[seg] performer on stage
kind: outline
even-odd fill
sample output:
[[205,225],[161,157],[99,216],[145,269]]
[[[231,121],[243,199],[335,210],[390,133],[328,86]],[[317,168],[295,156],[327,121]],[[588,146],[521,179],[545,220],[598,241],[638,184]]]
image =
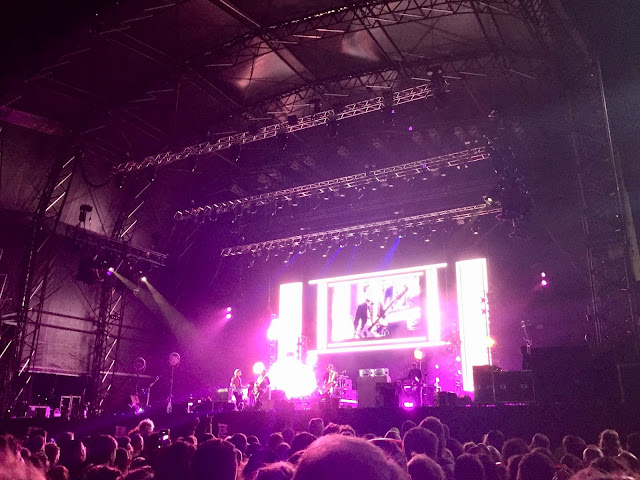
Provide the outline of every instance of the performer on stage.
[[421,383],[422,377],[422,373],[418,367],[418,363],[412,363],[410,369],[406,378],[417,384]]
[[262,371],[254,384],[254,391],[255,405],[258,409],[262,407],[261,397],[262,398],[266,397],[270,386],[270,382],[266,369]]
[[333,396],[335,392],[338,383],[337,381],[338,377],[338,373],[334,368],[333,364],[328,364],[327,371],[324,376],[323,381],[323,388],[322,390],[324,394],[328,394],[329,396]]
[[243,402],[242,391],[242,382],[241,377],[242,373],[240,369],[236,369],[232,378],[230,382],[230,386],[236,405],[237,410],[242,410],[243,406],[244,406]]

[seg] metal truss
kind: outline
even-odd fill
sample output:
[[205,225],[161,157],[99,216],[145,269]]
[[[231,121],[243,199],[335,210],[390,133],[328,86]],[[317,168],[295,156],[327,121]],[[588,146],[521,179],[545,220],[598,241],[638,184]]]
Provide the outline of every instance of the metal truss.
[[3,412],[17,404],[30,385],[37,353],[44,303],[47,297],[47,289],[55,258],[54,240],[63,210],[66,203],[76,168],[78,152],[69,156],[70,140],[65,138],[48,175],[45,184],[40,194],[32,220],[29,240],[24,253],[20,276],[20,295],[15,318],[16,324],[14,340],[7,350],[11,352],[10,368],[6,373],[3,392]]
[[349,5],[310,15],[304,18],[291,20],[265,28],[256,28],[191,60],[190,63],[207,66],[232,66],[278,50],[285,49],[292,45],[302,45],[359,31],[438,19],[452,15],[470,15],[485,14],[493,16],[514,16],[526,22],[534,21],[534,27],[543,23],[542,9],[533,8],[533,4],[540,3],[532,0],[523,2],[532,5],[525,9],[522,0],[494,0],[487,2],[456,0],[407,0],[390,2],[370,1],[353,2]]
[[[184,148],[181,152],[171,153],[164,153],[147,157],[141,162],[129,162],[118,165],[115,169],[117,173],[136,171],[149,167],[166,165],[196,155],[211,153],[230,148],[235,145],[241,145],[276,137],[280,134],[288,134],[326,124],[330,121],[338,121],[381,110],[385,105],[385,97],[377,97],[345,106],[339,113],[332,109],[300,118],[293,124],[275,124],[264,127],[254,134],[246,132],[223,138],[214,143],[207,142]],[[430,85],[423,85],[394,93],[390,105],[397,105],[423,99],[433,95]]]
[[622,207],[620,170],[615,158],[610,135],[599,68],[595,65],[583,74],[570,98],[573,127],[572,136],[578,168],[578,177],[582,207],[582,222],[587,242],[587,261],[591,295],[590,315],[593,339],[596,345],[603,348],[614,348],[631,339],[637,346],[639,341],[630,281],[629,243],[625,233],[625,213]]
[[490,155],[487,147],[482,146],[475,148],[395,166],[388,167],[348,176],[323,181],[253,196],[216,203],[176,212],[174,216],[174,220],[187,220],[193,218],[213,218],[217,214],[236,210],[247,209],[274,203],[278,201],[289,201],[295,198],[302,198],[327,192],[334,192],[342,189],[357,188],[374,183],[381,183],[397,178],[401,178],[433,171],[446,167],[456,167],[488,159]]
[[424,226],[442,222],[446,220],[455,221],[462,221],[469,218],[492,214],[496,215],[501,212],[500,208],[491,207],[484,203],[400,218],[362,224],[318,232],[248,244],[224,248],[220,253],[224,257],[256,253],[266,251],[289,249],[296,247],[305,249],[313,244],[344,240],[355,237],[393,231],[417,229]]
[[121,342],[125,307],[125,294],[117,292],[114,285],[114,276],[107,276],[101,288],[99,313],[96,324],[96,331],[92,355],[91,374],[91,388],[87,400],[90,415],[98,415],[102,413],[103,403],[112,387],[114,375],[117,370],[119,347]]
[[144,182],[142,186],[134,193],[127,195],[124,205],[119,211],[113,227],[111,237],[113,240],[120,241],[127,243],[131,241],[138,221],[134,215],[141,209],[145,202],[144,196],[153,183],[153,179],[150,179]]

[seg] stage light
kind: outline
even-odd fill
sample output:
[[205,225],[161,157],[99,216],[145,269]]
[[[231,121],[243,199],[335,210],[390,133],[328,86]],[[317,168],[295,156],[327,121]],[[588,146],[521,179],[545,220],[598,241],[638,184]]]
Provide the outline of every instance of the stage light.
[[461,358],[460,356],[456,356],[455,360],[457,361],[455,362],[461,362]]
[[545,272],[541,272],[541,277],[544,278],[546,277],[546,273]]
[[231,313],[227,313],[226,315],[226,319],[228,320],[232,318],[232,317]]
[[272,320],[270,325],[267,330],[267,339],[271,341],[275,341],[278,340],[280,332],[280,321],[278,317],[274,317]]
[[307,358],[306,363],[308,366],[312,367],[316,365],[318,361],[318,354],[314,351],[309,351],[307,354]]
[[492,348],[495,344],[496,343],[494,339],[492,337],[488,336],[486,338],[486,344],[488,348]]
[[419,361],[420,361],[424,358],[424,354],[422,350],[418,348],[414,350],[414,358]]
[[547,280],[543,279],[541,282],[541,286],[543,286],[543,287],[548,285],[548,284]]
[[145,283],[147,282],[147,278],[146,276],[142,276],[140,279],[141,282]]
[[227,312],[231,312],[232,311],[232,307],[228,306],[230,307],[227,307]]
[[407,402],[409,401],[403,403],[403,405],[404,408],[412,408],[414,407],[414,403],[412,402]]
[[269,375],[272,387],[284,391],[287,398],[299,398],[311,395],[317,388],[316,379],[312,367],[303,364],[295,358],[289,357],[284,357],[271,366]]
[[265,366],[263,362],[257,361],[253,366],[253,373],[256,375],[260,375],[265,368]]
[[112,267],[109,267],[108,270],[108,271],[112,273],[116,270]]

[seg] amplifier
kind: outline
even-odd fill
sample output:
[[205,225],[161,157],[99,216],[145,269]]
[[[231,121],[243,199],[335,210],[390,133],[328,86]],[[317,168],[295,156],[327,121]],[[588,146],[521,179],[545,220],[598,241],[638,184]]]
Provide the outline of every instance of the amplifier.
[[494,384],[495,398],[496,402],[533,402],[535,399],[533,383],[533,376],[531,371],[505,371],[503,372],[494,372],[493,376]]

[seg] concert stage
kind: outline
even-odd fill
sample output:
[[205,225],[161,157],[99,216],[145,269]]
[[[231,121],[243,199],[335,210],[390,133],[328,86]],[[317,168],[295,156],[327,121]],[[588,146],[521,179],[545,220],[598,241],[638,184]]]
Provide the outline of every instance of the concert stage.
[[[436,416],[450,427],[451,435],[462,442],[469,441],[480,441],[483,434],[493,429],[500,429],[507,437],[518,436],[527,440],[539,431],[551,437],[552,445],[558,445],[565,434],[578,434],[590,442],[595,442],[599,432],[606,428],[614,428],[623,436],[631,432],[640,430],[640,406],[571,405],[567,404],[473,405],[453,407],[427,407],[411,409],[393,408],[344,408],[329,410],[295,410],[291,408],[282,410],[229,412],[212,415],[213,432],[218,433],[220,425],[226,426],[227,435],[239,432],[257,435],[264,444],[269,434],[287,428],[292,428],[297,431],[305,430],[311,418],[322,417],[326,423],[348,424],[355,428],[358,435],[372,433],[383,436],[390,427],[400,427],[405,420],[419,421],[428,416]],[[25,435],[30,427],[45,427],[54,437],[57,432],[72,430],[79,436],[99,432],[115,434],[117,426],[131,428],[144,416],[104,416],[95,419],[69,421],[58,418],[45,419],[23,418],[10,420],[2,424],[2,429],[17,435]],[[192,425],[197,415],[192,414],[152,415],[157,429],[170,428],[173,436],[183,435],[186,427]],[[201,425],[206,421],[206,415],[200,417]]]

